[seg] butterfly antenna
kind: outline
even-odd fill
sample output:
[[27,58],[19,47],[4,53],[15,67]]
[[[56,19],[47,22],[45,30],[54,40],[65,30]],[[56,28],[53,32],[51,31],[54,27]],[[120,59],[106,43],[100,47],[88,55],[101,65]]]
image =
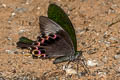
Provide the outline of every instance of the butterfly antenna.
[[[87,72],[89,75],[90,73],[90,71],[88,67],[87,66],[86,61],[87,61],[82,54],[84,54],[82,53],[86,51],[77,51],[75,55],[75,60],[77,60],[79,64],[79,61],[81,61],[81,64],[84,68],[86,73]],[[77,65],[77,70],[78,68],[78,63]]]

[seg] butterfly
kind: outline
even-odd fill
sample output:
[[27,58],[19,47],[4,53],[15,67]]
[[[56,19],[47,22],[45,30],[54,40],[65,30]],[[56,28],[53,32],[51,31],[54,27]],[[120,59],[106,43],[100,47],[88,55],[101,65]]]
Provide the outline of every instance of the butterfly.
[[30,51],[30,52],[34,58],[56,58],[53,62],[54,64],[66,61],[72,61],[76,59],[80,56],[82,55],[82,51],[77,51],[77,43],[75,31],[73,26],[70,20],[67,15],[60,7],[55,4],[50,4],[48,8],[48,17],[42,16],[39,17],[39,22],[41,35],[38,36],[36,41],[31,40],[26,37],[21,37],[17,43],[17,47],[21,48],[22,49],[29,49]]

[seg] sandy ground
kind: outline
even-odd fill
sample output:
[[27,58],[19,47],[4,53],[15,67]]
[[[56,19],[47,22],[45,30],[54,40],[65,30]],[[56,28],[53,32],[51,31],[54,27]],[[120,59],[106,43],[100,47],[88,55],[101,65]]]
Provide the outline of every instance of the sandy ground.
[[[120,80],[120,0],[0,0],[0,54],[0,80]],[[78,44],[78,50],[80,50],[84,51],[83,55],[86,60],[87,66],[89,69],[91,73],[88,75],[79,75],[79,76],[75,74],[70,75],[67,71],[68,69],[63,70],[63,67],[68,63],[64,63],[58,64],[56,65],[51,62],[54,60],[50,60],[32,59],[32,57],[23,56],[25,55],[23,54],[28,52],[16,48],[16,43],[21,36],[25,36],[31,39],[35,40],[36,38],[40,33],[39,26],[38,22],[39,16],[45,16],[47,15],[47,11],[48,5],[51,3],[55,3],[63,8],[68,15],[72,22],[76,31],[77,38]],[[77,64],[74,62],[69,65],[71,65],[70,69],[75,70],[76,72],[76,68]],[[79,64],[79,68],[78,73],[84,72],[84,70],[82,66],[78,63]]]

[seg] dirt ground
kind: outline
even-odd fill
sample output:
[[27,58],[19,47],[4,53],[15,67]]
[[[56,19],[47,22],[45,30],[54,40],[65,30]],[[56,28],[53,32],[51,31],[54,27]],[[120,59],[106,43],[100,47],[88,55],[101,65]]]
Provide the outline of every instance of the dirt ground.
[[[120,80],[120,0],[0,0],[0,54],[0,80]],[[56,65],[52,63],[53,59],[52,60],[46,59],[47,60],[36,59],[32,59],[32,57],[28,57],[24,55],[29,51],[24,51],[19,49],[16,47],[16,43],[21,36],[25,36],[33,40],[37,39],[36,38],[40,33],[39,26],[38,22],[39,16],[47,16],[47,11],[48,5],[51,3],[55,3],[63,8],[68,15],[72,22],[76,31],[78,46],[78,50],[80,50],[84,51],[83,55],[86,60],[87,67],[88,67],[90,71],[90,75],[79,75],[79,76],[73,73],[72,74],[72,75],[67,72],[68,69],[63,69],[63,68],[67,63],[68,62],[61,63]],[[72,71],[76,70],[77,63],[73,62],[72,63],[70,68]],[[78,73],[80,73],[84,72],[84,68],[79,64],[79,68]]]

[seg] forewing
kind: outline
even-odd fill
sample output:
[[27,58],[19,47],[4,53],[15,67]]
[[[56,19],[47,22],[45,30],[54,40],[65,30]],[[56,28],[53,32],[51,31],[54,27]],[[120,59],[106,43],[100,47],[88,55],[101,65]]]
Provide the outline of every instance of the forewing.
[[66,13],[65,13],[63,9],[62,9],[58,6],[55,4],[50,4],[48,8],[48,17],[57,23],[69,34],[72,41],[73,42],[75,51],[77,50],[77,44],[75,32],[74,28],[69,18]]
[[60,30],[63,30],[60,26],[53,21],[48,18],[44,16],[40,16],[39,21],[40,26],[40,30],[41,34],[43,34],[50,35],[48,34],[52,33],[54,34]]

